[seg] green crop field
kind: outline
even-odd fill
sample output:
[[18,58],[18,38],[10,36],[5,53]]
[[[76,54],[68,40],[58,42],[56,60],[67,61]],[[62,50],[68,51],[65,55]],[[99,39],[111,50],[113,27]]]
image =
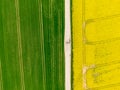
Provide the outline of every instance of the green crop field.
[[65,88],[65,75],[64,54],[64,0],[0,0],[0,90],[64,90]]

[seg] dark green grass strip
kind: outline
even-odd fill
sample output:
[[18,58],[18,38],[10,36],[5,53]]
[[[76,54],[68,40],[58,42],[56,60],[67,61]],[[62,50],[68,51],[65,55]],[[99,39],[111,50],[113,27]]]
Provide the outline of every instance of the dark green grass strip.
[[70,13],[71,17],[70,15],[71,27],[71,43],[72,41],[71,46],[71,90],[74,90],[74,85],[73,87],[74,82],[72,81],[74,81],[74,77],[73,66],[73,61],[74,63],[73,58],[73,20],[72,22],[73,13],[72,15],[73,9],[73,0],[70,0]]
[[1,0],[0,5],[0,90],[65,90],[65,70],[64,49],[64,0]]

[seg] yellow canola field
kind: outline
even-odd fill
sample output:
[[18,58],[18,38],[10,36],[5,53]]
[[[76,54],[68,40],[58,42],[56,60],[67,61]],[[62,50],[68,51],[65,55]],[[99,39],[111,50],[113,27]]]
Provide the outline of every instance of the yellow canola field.
[[120,0],[72,0],[72,22],[73,42],[73,89],[76,90],[120,90]]

